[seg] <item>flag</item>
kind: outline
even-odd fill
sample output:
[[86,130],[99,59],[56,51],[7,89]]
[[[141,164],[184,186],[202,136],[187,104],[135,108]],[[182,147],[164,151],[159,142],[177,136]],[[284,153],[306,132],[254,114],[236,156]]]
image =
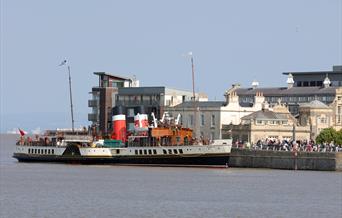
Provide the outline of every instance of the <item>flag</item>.
[[19,128],[18,127],[20,135],[23,136],[26,134],[25,131],[24,131]]

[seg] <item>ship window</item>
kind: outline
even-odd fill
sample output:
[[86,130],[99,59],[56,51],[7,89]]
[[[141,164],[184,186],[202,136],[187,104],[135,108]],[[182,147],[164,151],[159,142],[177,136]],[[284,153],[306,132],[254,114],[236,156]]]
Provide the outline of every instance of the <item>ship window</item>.
[[51,150],[52,154],[54,154],[54,149]]
[[144,154],[147,155],[147,150],[144,150]]
[[48,150],[48,154],[50,154],[51,153],[49,148]]
[[116,149],[116,154],[119,154],[120,152],[120,150],[118,149]]
[[173,150],[174,154],[178,154],[178,153],[177,149],[175,149]]
[[163,154],[167,154],[167,152],[164,148],[163,150]]
[[135,154],[138,155],[138,150],[135,150]]
[[148,152],[151,156],[152,153],[152,150],[148,150]]
[[180,149],[178,150],[180,154],[183,154],[183,151],[184,150]]
[[170,149],[168,149],[168,153],[171,154],[172,154],[172,150]]
[[157,153],[156,149],[153,149],[153,154],[157,154]]
[[29,154],[31,151],[29,147],[28,152]]
[[47,149],[45,149],[45,154],[47,154]]
[[142,155],[142,150],[139,150],[139,154]]
[[38,149],[38,154],[40,154],[40,149]]

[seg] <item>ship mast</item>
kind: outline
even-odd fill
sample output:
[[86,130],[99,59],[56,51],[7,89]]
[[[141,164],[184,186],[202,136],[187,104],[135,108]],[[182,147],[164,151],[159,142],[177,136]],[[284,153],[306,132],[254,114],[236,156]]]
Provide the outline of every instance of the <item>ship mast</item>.
[[193,96],[193,100],[194,116],[194,120],[193,126],[194,124],[195,135],[197,139],[199,135],[198,136],[197,119],[197,106],[195,90],[195,73],[194,60],[192,52],[189,52],[189,56],[191,57],[192,76],[192,84]]

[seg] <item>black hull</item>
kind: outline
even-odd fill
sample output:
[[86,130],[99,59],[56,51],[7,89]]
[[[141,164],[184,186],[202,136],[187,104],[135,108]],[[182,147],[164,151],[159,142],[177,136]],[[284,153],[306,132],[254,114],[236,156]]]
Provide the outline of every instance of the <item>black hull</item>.
[[93,157],[71,156],[34,155],[20,154],[14,154],[13,157],[17,159],[21,162],[42,162],[65,163],[88,164],[109,164],[132,165],[148,165],[171,166],[220,166],[224,167],[228,166],[229,158],[229,154],[221,155],[212,155],[190,156],[164,156],[142,157],[129,157],[125,156],[119,157]]

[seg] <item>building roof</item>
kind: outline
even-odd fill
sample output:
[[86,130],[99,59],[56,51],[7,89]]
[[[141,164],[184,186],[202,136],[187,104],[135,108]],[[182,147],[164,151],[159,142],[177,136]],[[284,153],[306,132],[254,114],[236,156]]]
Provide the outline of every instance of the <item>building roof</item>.
[[288,89],[287,87],[273,87],[269,88],[254,88],[256,89],[250,88],[240,88],[236,89],[236,92],[238,96],[255,96],[257,92],[262,92],[264,96],[292,96],[301,95],[299,96],[306,95],[323,95],[328,94],[335,95],[337,87],[329,87],[325,88],[319,87],[293,87]]
[[108,76],[114,79],[126,81],[124,80],[133,80],[130,78],[121,76],[115,75],[109,73],[103,72],[94,72],[95,75],[101,76],[103,75]]
[[118,94],[121,95],[138,95],[136,94],[143,95],[147,95],[156,94],[165,93],[165,87],[163,86],[152,86],[150,87],[123,87],[118,89]]
[[300,107],[304,107],[315,108],[330,108],[327,105],[320,101],[316,100],[312,101],[308,103],[306,103],[300,104]]
[[323,75],[330,74],[341,74],[342,72],[342,66],[340,65],[335,65],[337,66],[333,66],[333,70],[331,71],[313,71],[309,72],[311,71],[305,72],[283,72],[284,75],[287,75],[291,73],[293,75],[299,75],[316,74],[325,74]]
[[[195,103],[197,107],[220,107],[224,105],[226,103],[223,101],[198,101]],[[194,104],[194,102],[192,101],[186,101],[182,103],[175,106],[175,108],[193,108]]]
[[252,120],[250,119],[259,120],[287,120],[287,118],[286,116],[282,114],[276,113],[267,109],[263,109],[252,113],[248,115],[241,118],[243,120]]

